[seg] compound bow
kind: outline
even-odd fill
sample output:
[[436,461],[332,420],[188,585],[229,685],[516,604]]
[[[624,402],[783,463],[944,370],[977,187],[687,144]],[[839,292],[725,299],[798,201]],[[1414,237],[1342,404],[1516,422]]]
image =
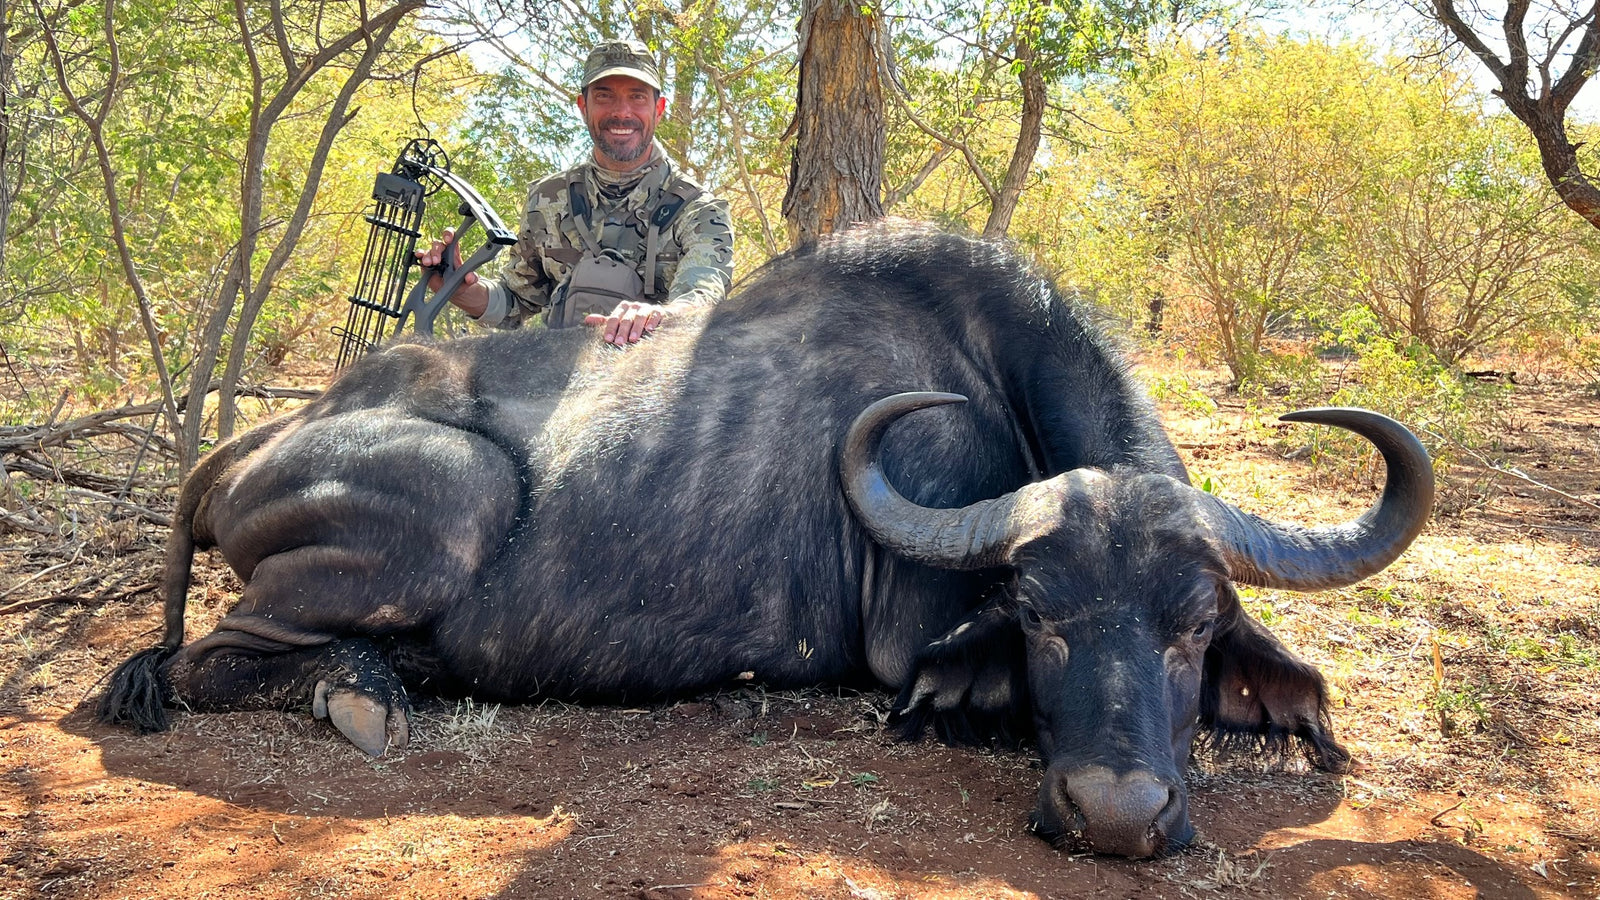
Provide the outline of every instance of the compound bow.
[[[504,247],[515,243],[517,235],[505,227],[498,215],[471,185],[449,171],[449,159],[435,140],[412,139],[401,152],[391,172],[377,174],[373,194],[374,206],[366,219],[372,226],[344,328],[333,330],[342,338],[335,368],[341,369],[403,332],[409,323],[416,333],[432,337],[436,318],[466,275],[496,257]],[[463,218],[439,266],[425,269],[416,262],[415,251],[428,198],[442,187],[449,187],[460,200],[457,211]],[[459,244],[475,223],[483,227],[486,242],[459,266],[452,264],[459,256]],[[445,277],[439,289],[428,295],[428,279],[436,271]]]

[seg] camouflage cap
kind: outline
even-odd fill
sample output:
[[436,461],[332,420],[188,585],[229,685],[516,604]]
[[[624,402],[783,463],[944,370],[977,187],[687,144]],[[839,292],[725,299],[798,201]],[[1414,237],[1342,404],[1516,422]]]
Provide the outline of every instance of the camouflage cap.
[[639,80],[658,91],[662,89],[658,67],[646,46],[638,41],[627,40],[603,42],[594,46],[585,63],[580,90],[585,90],[594,82],[612,75],[624,75]]

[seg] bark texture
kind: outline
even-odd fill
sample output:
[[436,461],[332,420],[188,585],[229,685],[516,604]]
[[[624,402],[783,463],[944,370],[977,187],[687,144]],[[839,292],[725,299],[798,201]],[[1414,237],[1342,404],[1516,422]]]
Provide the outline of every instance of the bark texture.
[[885,146],[882,84],[879,79],[877,18],[848,0],[805,0],[799,25],[799,75],[795,119],[791,129],[796,135],[788,189],[782,207],[793,247],[812,244],[823,235],[883,216],[881,187]]

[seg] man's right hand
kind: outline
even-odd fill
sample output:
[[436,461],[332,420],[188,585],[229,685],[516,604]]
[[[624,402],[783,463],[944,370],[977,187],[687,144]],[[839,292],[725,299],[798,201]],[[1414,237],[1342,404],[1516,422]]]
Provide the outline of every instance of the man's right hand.
[[[444,228],[439,239],[434,240],[427,249],[415,251],[418,263],[429,270],[428,289],[436,293],[444,283],[443,261],[448,248],[453,267],[459,268],[463,262],[453,228]],[[482,316],[487,307],[487,290],[479,285],[478,274],[469,271],[464,277],[461,284],[448,300],[472,317]]]
[[[432,269],[428,282],[429,290],[436,291],[442,286],[444,277],[442,265],[447,247],[451,250],[452,267],[459,268],[463,263],[458,244],[452,246],[455,236],[455,229],[446,227],[440,237],[432,242],[428,249],[416,251],[417,262],[424,267]],[[468,273],[461,284],[468,286],[475,284],[477,280],[477,273]]]

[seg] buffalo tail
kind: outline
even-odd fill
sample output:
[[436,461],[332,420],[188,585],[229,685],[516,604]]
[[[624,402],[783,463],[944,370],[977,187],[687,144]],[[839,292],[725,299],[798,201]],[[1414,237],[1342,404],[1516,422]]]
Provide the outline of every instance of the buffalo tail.
[[135,654],[115,669],[97,707],[97,718],[101,723],[133,727],[142,734],[166,730],[170,726],[166,707],[170,692],[161,675],[160,666],[178,651],[184,640],[184,619],[195,548],[194,525],[198,509],[206,493],[234,457],[234,445],[225,444],[201,461],[182,486],[168,539],[164,580],[164,634],[160,644]]
[[176,651],[163,646],[157,646],[139,652],[121,664],[112,674],[107,689],[101,696],[97,712],[98,719],[104,723],[133,727],[142,734],[166,730],[169,725],[165,702],[167,692],[159,673],[159,666]]

